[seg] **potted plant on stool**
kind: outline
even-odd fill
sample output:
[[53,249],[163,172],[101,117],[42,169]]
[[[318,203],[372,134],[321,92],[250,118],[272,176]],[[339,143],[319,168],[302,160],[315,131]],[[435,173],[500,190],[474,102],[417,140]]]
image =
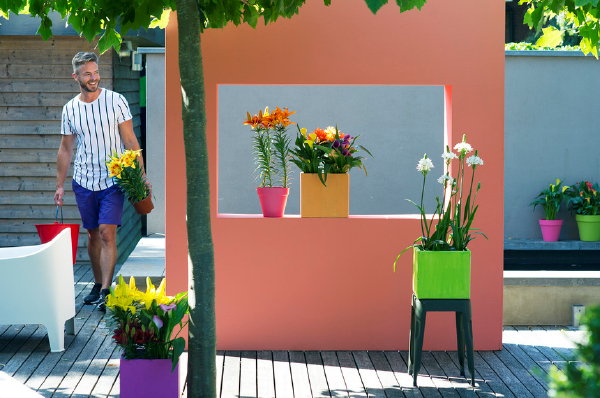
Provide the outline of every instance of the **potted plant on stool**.
[[580,240],[585,241],[600,241],[600,197],[598,184],[587,181],[581,181],[571,186],[567,191],[569,208],[576,212],[576,220],[579,232]]
[[[485,163],[463,136],[462,141],[455,145],[453,152],[448,146],[443,156],[446,170],[438,180],[442,187],[442,197],[436,197],[436,208],[431,218],[427,217],[424,202],[424,194],[427,176],[434,167],[432,160],[426,154],[418,162],[417,169],[423,176],[420,204],[412,202],[419,209],[420,217],[421,236],[413,244],[402,251],[396,258],[394,269],[400,256],[408,249],[413,248],[413,290],[409,350],[408,371],[413,377],[413,385],[417,386],[417,377],[420,367],[426,315],[430,311],[452,311],[456,313],[457,348],[461,375],[465,377],[464,366],[464,354],[466,353],[468,366],[471,376],[471,382],[474,386],[473,336],[472,331],[470,289],[471,253],[467,248],[470,241],[474,239],[476,234],[484,235],[473,226],[478,207],[476,199],[481,183],[475,183],[475,171]],[[451,167],[453,162],[458,163],[456,168]],[[451,169],[456,172],[456,178],[451,173]],[[465,172],[470,167],[471,173]]]
[[285,108],[283,110],[278,107],[270,113],[268,107],[254,115],[247,113],[247,118],[244,124],[251,126],[252,130],[256,133],[253,138],[254,142],[253,146],[258,175],[260,183],[257,192],[264,217],[283,217],[289,193],[289,164],[290,152],[289,147],[290,139],[286,136],[287,127],[292,123],[288,117],[294,113]]
[[530,204],[535,209],[538,205],[542,207],[545,215],[545,219],[540,219],[539,223],[544,241],[558,241],[563,221],[564,220],[557,219],[557,215],[564,197],[564,193],[570,187],[562,185],[561,179],[556,179],[555,184],[550,184],[549,187],[539,193],[535,199]]

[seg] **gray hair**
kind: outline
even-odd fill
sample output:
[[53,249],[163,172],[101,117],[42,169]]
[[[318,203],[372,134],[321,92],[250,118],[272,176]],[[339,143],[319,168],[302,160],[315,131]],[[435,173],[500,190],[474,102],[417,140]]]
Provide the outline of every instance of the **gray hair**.
[[79,52],[72,58],[73,73],[78,73],[78,70],[80,66],[85,64],[89,62],[93,62],[98,63],[99,58],[98,55],[92,52]]

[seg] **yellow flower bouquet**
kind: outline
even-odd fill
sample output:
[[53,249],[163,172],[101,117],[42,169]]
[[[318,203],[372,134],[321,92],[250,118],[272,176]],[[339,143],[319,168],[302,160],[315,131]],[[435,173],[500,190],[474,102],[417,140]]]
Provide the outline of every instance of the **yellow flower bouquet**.
[[[114,329],[112,337],[116,344],[123,349],[123,358],[128,359],[171,359],[173,368],[174,369],[185,346],[185,339],[176,336],[187,321],[183,321],[184,317],[189,311],[187,292],[180,293],[173,297],[165,295],[165,278],[157,288],[152,283],[148,277],[146,282],[147,288],[145,292],[138,290],[133,277],[126,283],[121,275],[119,275],[118,283],[107,297],[107,305]],[[175,338],[171,336],[177,326]]]
[[107,168],[109,172],[109,177],[112,177],[115,182],[140,214],[146,214],[150,212],[154,206],[151,201],[150,194],[151,192],[150,185],[145,176],[138,160],[138,156],[140,156],[141,150],[127,150],[122,153],[113,153],[106,162]]

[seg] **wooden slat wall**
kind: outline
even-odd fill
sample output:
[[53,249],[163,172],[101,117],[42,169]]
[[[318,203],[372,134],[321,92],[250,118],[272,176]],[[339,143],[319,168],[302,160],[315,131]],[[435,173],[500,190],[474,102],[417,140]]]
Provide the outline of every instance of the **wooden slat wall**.
[[[53,199],[55,188],[55,167],[56,155],[60,140],[60,119],[62,106],[79,92],[77,85],[71,77],[71,59],[77,51],[93,51],[95,47],[79,37],[57,37],[47,41],[35,36],[0,36],[0,57],[4,62],[0,66],[0,247],[38,244],[39,240],[34,225],[38,223],[49,223],[54,220],[55,210]],[[140,73],[123,73],[127,59],[121,60],[111,51],[100,56],[100,68],[103,88],[114,89],[119,74],[124,76],[125,80],[122,86],[128,90],[126,96],[131,102],[137,135],[140,131],[139,102],[139,87],[136,83]],[[141,236],[140,220],[128,204],[123,226],[119,231],[119,261],[123,261],[131,251]],[[66,223],[80,223],[80,218],[70,186],[70,177],[64,187],[67,192],[63,211]],[[87,261],[86,234],[82,227],[79,240],[78,261]]]

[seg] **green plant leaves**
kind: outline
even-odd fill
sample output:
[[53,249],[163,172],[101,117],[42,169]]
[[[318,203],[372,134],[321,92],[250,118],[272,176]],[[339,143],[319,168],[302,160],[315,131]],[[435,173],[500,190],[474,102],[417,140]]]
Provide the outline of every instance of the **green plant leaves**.
[[172,361],[172,371],[174,371],[180,356],[183,352],[185,348],[185,341],[183,337],[178,337],[171,342],[172,348],[173,346]]
[[543,35],[537,40],[535,44],[539,46],[551,47],[555,47],[561,44],[563,40],[563,32],[559,30],[552,26],[541,29],[543,30]]
[[600,0],[574,0],[569,1],[559,0],[520,0],[519,4],[529,4],[529,8],[524,16],[524,22],[530,27],[539,31],[543,31],[544,35],[538,40],[537,44],[553,47],[561,44],[563,37],[562,31],[560,34],[553,28],[544,26],[548,18],[559,16],[567,21],[571,25],[568,29],[576,34],[581,38],[580,45],[581,51],[585,54],[592,53],[598,60],[598,47],[600,35],[600,23],[598,19],[600,12],[598,8],[600,4]]
[[419,11],[423,7],[426,2],[426,0],[396,0],[396,2],[400,7],[400,12],[403,12],[408,11],[416,7]]
[[365,1],[371,12],[375,14],[382,6],[388,3],[388,0],[365,0]]

